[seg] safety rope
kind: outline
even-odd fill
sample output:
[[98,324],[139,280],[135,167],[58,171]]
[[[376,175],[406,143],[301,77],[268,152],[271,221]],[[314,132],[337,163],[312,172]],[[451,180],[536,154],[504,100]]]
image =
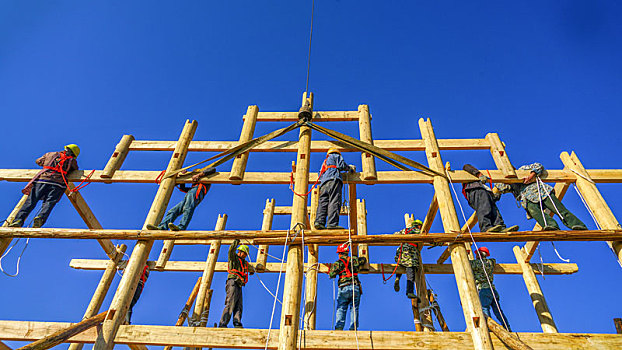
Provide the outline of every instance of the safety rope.
[[[544,184],[538,175],[536,175],[536,186],[538,191],[539,203],[540,208],[544,223],[545,226],[547,226],[547,216],[544,211],[543,206],[543,201],[546,199],[542,197],[541,189],[541,185],[544,191]],[[571,259],[562,258],[560,254],[552,241],[550,242],[558,258],[562,261],[569,263]],[[548,195],[551,202],[556,212],[561,219],[564,220],[564,218],[551,198],[550,192]]]
[[401,245],[400,243],[400,252],[398,256],[398,261],[397,259],[396,265],[393,271],[390,276],[385,279],[384,267],[384,263],[381,263],[381,270],[382,274],[383,284],[386,284],[387,281],[391,279],[391,277],[395,274],[401,260],[403,246],[403,242]]
[[[352,273],[351,281],[352,283],[352,308],[351,308],[353,316],[352,320],[354,327],[355,335],[357,350],[360,350],[359,343],[358,333],[357,316],[359,310],[355,302],[355,277],[358,278],[358,277],[354,275],[354,267],[353,260],[354,260],[353,251],[352,236],[350,224],[351,220],[351,214],[349,198],[350,194],[349,195],[350,188],[348,183],[347,190],[347,197],[344,198],[344,202],[347,203],[348,223],[348,236],[350,259],[350,269]],[[359,302],[361,297],[360,293],[361,287],[359,287]]]
[[[16,245],[20,242],[21,238],[18,238],[14,240],[14,242],[0,257],[0,271],[5,275],[9,277],[18,277],[20,270],[20,265],[21,259],[27,247],[28,247],[30,238],[26,238],[25,244],[17,259],[16,264],[16,270],[15,274],[7,273],[4,269],[2,265],[2,261]],[[32,219],[26,227],[31,227],[33,220]],[[41,211],[41,207],[35,216],[35,217],[39,215]]]

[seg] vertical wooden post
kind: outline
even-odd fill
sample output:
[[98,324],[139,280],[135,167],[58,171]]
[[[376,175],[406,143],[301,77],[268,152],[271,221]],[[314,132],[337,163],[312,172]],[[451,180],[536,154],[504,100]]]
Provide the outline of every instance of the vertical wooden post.
[[[2,227],[6,227],[14,220],[16,216],[19,211],[23,206],[25,202],[29,195],[23,195],[5,221],[2,225]],[[0,238],[0,256],[2,256],[12,241],[12,238]]]
[[[309,267],[306,273],[305,298],[306,302],[304,320],[304,330],[311,330],[316,328],[317,302],[317,281],[319,265],[318,266],[319,256],[319,251],[316,244],[310,246],[307,263]],[[315,187],[311,193],[310,216],[310,221],[312,225],[315,220],[317,212],[317,208],[319,200],[319,190]]]
[[119,142],[116,147],[111,157],[105,167],[100,176],[102,178],[109,178],[113,177],[114,173],[121,167],[129,151],[131,144],[134,139],[134,135],[124,135]]
[[348,221],[348,227],[351,231],[352,236],[357,234],[357,209],[356,200],[357,202],[356,184],[350,183],[348,185],[348,216],[349,223]]
[[556,326],[538,281],[530,264],[526,262],[525,255],[519,246],[514,246],[513,250],[518,263],[520,265],[525,283],[537,315],[544,333],[558,333]]
[[[574,152],[570,155],[566,152],[562,152],[560,158],[566,167],[580,174],[576,176],[576,185],[579,192],[580,192],[599,225],[603,229],[618,229],[622,228],[614,215],[578,158]],[[622,266],[622,241],[607,242],[610,247],[616,255],[618,261]]]
[[[416,272],[418,275],[418,282],[416,286],[417,294],[421,301],[418,303],[418,307],[422,309],[428,309],[424,312],[423,318],[418,310],[415,316],[420,321],[424,331],[428,332],[433,330],[433,321],[431,312],[428,307],[429,307],[429,301],[427,295],[427,287],[425,274],[422,267]],[[404,218],[405,220],[405,227],[409,227],[415,219],[414,214],[405,214]],[[423,261],[421,261],[421,266],[423,266]],[[421,248],[418,250],[421,251]],[[417,319],[415,322],[417,323]]]
[[[371,127],[371,118],[368,105],[359,105],[358,108],[359,130],[360,136],[360,140],[369,144],[373,145],[373,141]],[[375,158],[370,154],[364,152],[363,151],[361,155],[362,159],[362,176],[364,180],[373,180],[377,179],[377,173],[375,165]]]
[[[114,339],[119,327],[122,323],[128,310],[132,298],[154,242],[153,240],[138,240],[134,248],[122,278],[111,303],[107,318],[104,322],[94,346],[94,350],[112,350],[114,346]],[[175,177],[162,179],[153,202],[145,221],[143,228],[148,224],[159,224],[164,214],[176,182]],[[173,171],[181,168],[185,159],[188,147],[196,130],[197,122],[187,120],[166,170]]]
[[[248,107],[246,115],[244,117],[244,123],[239,140],[240,144],[246,142],[250,141],[253,137],[258,114],[258,107],[254,105]],[[239,181],[243,180],[249,153],[245,152],[235,158],[231,169],[229,180]]]
[[[284,285],[284,290],[282,312],[280,325],[278,350],[295,350],[297,346],[298,327],[300,308],[300,304],[301,286],[303,274],[302,249],[301,245],[290,245],[288,249],[286,273]],[[307,126],[301,126],[299,136],[294,191],[297,193],[306,193],[308,188],[310,151],[311,139],[311,129]],[[304,225],[306,213],[307,198],[293,194],[293,200],[291,222],[291,229],[300,224]],[[313,93],[307,98],[306,91],[303,97],[303,105],[308,100],[309,106],[313,107]]]
[[[124,243],[117,248],[118,252],[116,255],[115,259],[108,261],[106,268],[87,308],[83,317],[83,320],[87,319],[98,314],[104,300],[111,284],[117,272],[118,264],[127,248],[127,247]],[[85,344],[80,343],[72,343],[67,350],[81,350]]]
[[[365,199],[357,199],[357,235],[367,235],[367,217],[366,204]],[[366,258],[366,262],[363,267],[364,271],[369,269],[369,252],[367,244],[358,244],[358,256]]]
[[[262,231],[268,231],[272,229],[272,225],[275,208],[275,199],[267,199],[266,201],[265,208],[263,212]],[[269,245],[260,245],[258,250],[255,268],[256,271],[260,272],[264,270],[267,262],[267,256],[269,248]]]
[[[475,350],[484,349],[492,350],[492,343],[475,284],[466,249],[464,244],[451,244],[449,248],[454,272],[467,328],[470,332]],[[440,212],[445,232],[458,232],[460,227],[449,185],[448,179],[440,176],[434,176],[433,182],[439,205]],[[442,173],[444,169],[438,145],[430,120],[424,120],[422,117],[419,121],[419,125],[426,149],[426,154],[430,168]]]
[[497,133],[490,133],[486,135],[486,139],[489,143],[491,147],[490,150],[494,161],[498,169],[502,171],[504,177],[509,178],[516,178],[517,176],[513,167],[505,150],[505,147],[501,141]]

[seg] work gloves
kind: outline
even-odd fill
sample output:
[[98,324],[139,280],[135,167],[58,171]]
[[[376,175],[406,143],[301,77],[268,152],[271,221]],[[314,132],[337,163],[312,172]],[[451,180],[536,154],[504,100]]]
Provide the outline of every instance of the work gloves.
[[349,172],[352,173],[356,172],[356,168],[355,165],[350,165],[348,166],[349,168]]
[[486,176],[482,174],[481,173],[478,177],[480,182],[483,184],[487,184],[490,180],[491,179]]

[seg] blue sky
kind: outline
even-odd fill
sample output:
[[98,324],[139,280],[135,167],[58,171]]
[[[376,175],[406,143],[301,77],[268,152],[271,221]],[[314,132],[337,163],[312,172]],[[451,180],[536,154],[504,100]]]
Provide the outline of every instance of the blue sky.
[[[316,1],[310,84],[317,110],[356,110],[359,104],[368,104],[373,115],[372,126],[375,139],[419,139],[418,118],[431,117],[438,138],[482,138],[489,132],[498,132],[515,166],[540,160],[548,169],[562,169],[559,153],[574,150],[587,168],[621,168],[619,135],[622,87],[622,5],[613,1],[436,2],[412,1],[341,1]],[[255,104],[263,111],[297,111],[305,84],[309,28],[310,1],[189,1],[172,3],[164,1],[100,2],[57,1],[31,2],[0,2],[0,113],[4,124],[0,131],[4,154],[0,168],[35,168],[34,159],[69,142],[81,145],[80,168],[102,170],[122,134],[132,134],[139,140],[176,140],[186,118],[199,120],[195,140],[238,140],[246,107]],[[31,240],[22,259],[19,278],[0,277],[0,320],[79,321],[102,272],[72,270],[68,265],[71,258],[105,258],[96,241]],[[560,332],[614,333],[612,318],[622,315],[617,291],[622,287],[621,270],[605,242],[556,243],[561,255],[580,265],[577,275],[538,277]],[[291,204],[291,194],[286,185],[215,185],[190,225],[191,229],[212,229],[219,213],[228,213],[230,229],[259,229],[266,198],[275,198],[278,206]],[[81,192],[105,228],[140,228],[157,188],[155,184],[92,184]],[[388,233],[402,228],[404,212],[424,216],[434,191],[427,185],[358,186],[359,198],[367,198],[369,233]],[[200,273],[154,272],[134,313],[134,324],[172,325]],[[361,330],[411,330],[413,326],[407,299],[376,275],[363,276]],[[521,275],[500,275],[495,280],[503,306],[514,331],[541,331]],[[459,332],[465,328],[454,278],[450,275],[431,275],[428,280],[436,292],[449,328]],[[253,328],[267,328],[273,300],[253,276],[245,291],[244,325]],[[130,153],[123,170],[162,170],[171,156],[164,152]],[[247,171],[289,171],[294,153],[273,156],[253,153]],[[318,329],[330,329],[332,320],[332,282],[323,274],[319,279]],[[483,169],[495,167],[488,151],[446,151],[441,155],[457,169],[468,161]],[[63,199],[53,212],[47,227],[85,227],[67,199]],[[499,203],[506,222],[530,229],[533,224],[509,195]],[[6,217],[18,200],[23,183],[0,183],[0,210]],[[223,308],[225,274],[216,274],[209,324],[217,321]],[[603,184],[598,186],[616,216],[621,217],[622,184]],[[592,229],[596,227],[573,188],[563,202]],[[176,247],[171,260],[205,260],[207,247]],[[499,262],[515,262],[511,243],[488,244]],[[394,248],[371,248],[372,262],[392,262]],[[356,123],[332,123],[328,126],[357,137]],[[548,242],[540,249],[544,262],[560,262]],[[13,251],[2,261],[4,268],[13,273],[18,252]],[[329,262],[336,258],[333,246],[320,249],[320,261]],[[259,123],[256,136],[285,125],[278,123]],[[424,262],[434,262],[442,249],[424,250]],[[290,218],[276,217],[273,228],[286,229]],[[269,287],[275,288],[277,275],[260,276]],[[346,153],[346,161],[360,166],[360,156]],[[323,155],[314,154],[311,166],[319,169]],[[404,154],[424,163],[423,151]],[[187,157],[187,164],[207,157],[196,153]],[[150,259],[156,259],[162,244],[157,241]],[[119,281],[118,276],[103,307],[107,306]],[[472,213],[463,197],[459,199],[468,216]],[[438,232],[443,228],[439,219],[431,231]],[[273,247],[270,253],[280,256],[282,247]],[[380,170],[392,170],[391,166],[377,162]],[[171,201],[179,201],[183,194],[176,192]],[[219,169],[229,171],[230,162]]]

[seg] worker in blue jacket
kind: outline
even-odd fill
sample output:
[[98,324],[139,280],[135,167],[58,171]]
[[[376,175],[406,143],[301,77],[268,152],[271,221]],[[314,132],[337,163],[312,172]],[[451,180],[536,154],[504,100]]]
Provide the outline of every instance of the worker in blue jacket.
[[355,172],[355,166],[346,164],[340,152],[337,148],[330,148],[322,166],[319,177],[320,188],[319,201],[314,226],[316,230],[329,229],[344,229],[338,225],[342,201],[342,196],[343,180],[341,176],[341,172]]

